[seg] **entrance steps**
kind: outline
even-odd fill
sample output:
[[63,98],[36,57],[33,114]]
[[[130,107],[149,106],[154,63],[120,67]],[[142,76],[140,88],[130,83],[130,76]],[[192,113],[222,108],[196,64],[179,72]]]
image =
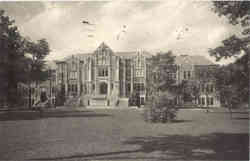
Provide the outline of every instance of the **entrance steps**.
[[104,99],[106,100],[102,100],[90,99],[89,101],[89,105],[92,106],[108,106],[108,100]]
[[129,99],[127,98],[119,98],[117,105],[118,103],[118,107],[122,107],[123,109],[123,107],[127,108],[129,105]]
[[117,107],[112,106],[106,106],[96,105],[93,105],[85,107],[88,109],[113,109]]
[[89,105],[92,106],[108,106],[109,104],[108,100],[106,96],[107,95],[95,95],[97,96],[92,96],[92,97],[89,101]]

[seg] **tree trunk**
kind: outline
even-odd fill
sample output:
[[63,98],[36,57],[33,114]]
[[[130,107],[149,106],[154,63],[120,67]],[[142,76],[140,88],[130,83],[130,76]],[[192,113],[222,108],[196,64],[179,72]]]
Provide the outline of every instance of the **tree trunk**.
[[29,83],[29,90],[28,94],[29,92],[28,97],[28,107],[30,110],[32,106],[31,103],[32,103],[31,100],[31,83]]

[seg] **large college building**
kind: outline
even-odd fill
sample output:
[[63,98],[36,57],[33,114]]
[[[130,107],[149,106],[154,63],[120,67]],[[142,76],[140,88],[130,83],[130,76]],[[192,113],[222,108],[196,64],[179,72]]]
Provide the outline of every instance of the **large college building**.
[[146,87],[147,68],[146,59],[150,56],[149,53],[143,52],[114,52],[103,42],[93,53],[89,54],[80,54],[73,56],[71,56],[61,61],[57,61],[56,80],[56,84],[60,86],[65,90],[66,97],[80,97],[83,95],[88,96],[88,104],[95,104],[98,102],[95,100],[100,100],[104,99],[106,104],[112,105],[117,104],[118,100],[121,102],[127,98],[132,94],[134,90],[139,90],[140,94],[140,98],[142,103],[144,102],[146,96],[145,85]]
[[[95,105],[118,106],[128,106],[128,98],[135,92],[139,92],[140,103],[144,104],[146,97],[147,78],[150,77],[148,70],[147,72],[148,66],[147,60],[152,56],[150,53],[144,51],[130,52],[115,52],[103,42],[93,53],[73,55],[62,60],[56,62],[56,83],[57,89],[64,91],[66,98],[66,103],[74,103],[79,102],[86,105]],[[207,68],[215,66],[213,63],[204,57],[200,56],[191,56],[183,55],[181,56],[177,56],[175,61],[178,70],[174,73],[174,77],[179,84],[183,80],[197,80],[197,72],[203,67]],[[218,106],[219,102],[215,97],[214,93],[215,91],[212,81],[208,81],[201,86],[202,93],[200,98],[195,101],[195,103],[204,106]],[[208,88],[210,92],[204,92]]]

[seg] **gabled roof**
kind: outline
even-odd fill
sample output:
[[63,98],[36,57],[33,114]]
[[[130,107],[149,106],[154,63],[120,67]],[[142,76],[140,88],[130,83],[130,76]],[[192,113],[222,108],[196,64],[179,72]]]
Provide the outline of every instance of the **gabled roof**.
[[[132,52],[115,52],[115,55],[125,57],[125,58],[128,57],[128,58],[133,57],[138,55],[138,52],[134,51],[130,51]],[[142,51],[141,54],[146,57],[150,57],[153,55],[151,53],[144,51]]]
[[214,63],[205,57],[204,56],[196,55],[191,56],[189,55],[179,55],[181,56],[176,56],[175,61],[176,64],[179,65],[214,65]]

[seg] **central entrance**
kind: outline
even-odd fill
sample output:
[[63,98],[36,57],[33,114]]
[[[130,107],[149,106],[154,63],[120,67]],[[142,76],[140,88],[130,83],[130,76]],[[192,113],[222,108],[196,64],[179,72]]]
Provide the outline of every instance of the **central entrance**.
[[108,88],[108,87],[107,83],[103,82],[101,82],[100,85],[100,94],[104,94],[102,95],[107,94]]

